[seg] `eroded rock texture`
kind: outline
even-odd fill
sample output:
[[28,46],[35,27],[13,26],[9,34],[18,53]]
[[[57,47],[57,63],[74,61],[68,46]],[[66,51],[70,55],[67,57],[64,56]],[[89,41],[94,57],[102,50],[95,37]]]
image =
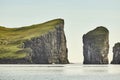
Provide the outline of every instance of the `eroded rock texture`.
[[113,59],[111,63],[112,64],[120,64],[120,43],[116,43],[113,48]]
[[108,64],[108,58],[109,44],[109,32],[105,27],[99,26],[101,27],[98,27],[95,29],[91,31],[86,34],[83,35],[83,50],[84,62],[82,63],[87,64]]
[[57,25],[56,25],[55,29],[54,29],[39,37],[34,38],[25,42],[24,43],[24,48],[31,49],[28,51],[31,51],[29,57],[28,57],[30,61],[31,59],[31,63],[36,63],[49,64],[53,63],[58,64],[64,64],[69,63],[67,57],[68,57],[67,52],[68,52],[66,44],[66,40],[64,32],[64,24],[62,23]]

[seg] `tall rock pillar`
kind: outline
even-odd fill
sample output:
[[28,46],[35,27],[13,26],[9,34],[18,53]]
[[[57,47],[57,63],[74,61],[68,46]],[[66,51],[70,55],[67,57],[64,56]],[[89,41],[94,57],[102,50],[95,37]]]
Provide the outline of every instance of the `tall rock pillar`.
[[109,32],[105,27],[99,26],[101,27],[98,27],[95,29],[91,31],[86,34],[83,35],[83,52],[84,60],[83,64],[108,64],[108,59],[109,45]]
[[116,43],[113,48],[113,59],[111,63],[112,64],[120,64],[120,43]]

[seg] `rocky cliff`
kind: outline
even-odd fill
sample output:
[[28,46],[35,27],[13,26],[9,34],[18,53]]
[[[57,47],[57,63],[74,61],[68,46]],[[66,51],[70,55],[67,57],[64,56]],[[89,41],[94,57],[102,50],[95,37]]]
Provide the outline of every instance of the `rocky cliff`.
[[116,43],[113,48],[113,59],[111,63],[112,64],[120,64],[120,43]]
[[[0,35],[0,42],[2,46],[0,48],[0,63],[4,63],[21,64],[53,64],[51,63],[60,64],[65,64],[69,63],[68,59],[66,58],[68,57],[67,52],[68,52],[66,44],[66,39],[64,31],[64,21],[61,19],[54,19],[56,20],[49,21],[45,23],[39,24],[34,25],[20,28],[8,28],[0,27],[1,33],[8,31],[6,34],[2,35]],[[7,36],[9,37],[4,37]]]
[[105,27],[99,26],[101,27],[98,27],[95,29],[91,31],[86,34],[83,35],[83,50],[84,62],[82,63],[87,64],[108,64],[108,58],[109,44],[109,32]]

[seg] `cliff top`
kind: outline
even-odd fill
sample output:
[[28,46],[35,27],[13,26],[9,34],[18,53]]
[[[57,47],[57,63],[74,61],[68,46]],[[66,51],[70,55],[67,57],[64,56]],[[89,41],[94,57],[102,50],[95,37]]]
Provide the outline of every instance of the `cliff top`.
[[20,47],[22,42],[26,40],[30,39],[34,37],[36,37],[48,32],[48,31],[53,30],[56,26],[56,25],[61,23],[64,24],[64,20],[62,19],[55,19],[41,24],[37,24],[29,26],[18,28],[7,28],[0,26],[0,59],[5,58],[9,59],[8,58],[16,59],[21,58],[23,58],[27,55],[23,52],[25,51],[21,51],[20,54],[17,54],[16,52],[21,50],[22,49]]
[[120,42],[116,43],[115,43],[114,47],[120,47]]
[[106,34],[109,32],[108,29],[102,26],[100,26],[95,29],[91,31],[84,35],[91,36],[93,35],[93,36],[97,35]]

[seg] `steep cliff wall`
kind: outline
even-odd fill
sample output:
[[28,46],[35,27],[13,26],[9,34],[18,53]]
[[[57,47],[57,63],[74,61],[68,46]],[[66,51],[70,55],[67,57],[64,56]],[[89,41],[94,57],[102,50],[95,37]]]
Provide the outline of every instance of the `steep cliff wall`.
[[113,59],[111,63],[112,64],[120,64],[120,43],[116,43],[113,48]]
[[87,64],[108,64],[108,58],[109,44],[109,38],[108,40],[109,36],[109,32],[105,27],[99,26],[101,27],[98,27],[95,29],[91,31],[86,34],[83,35],[83,50],[84,62],[82,63]]
[[[0,31],[4,30],[4,32],[8,31],[8,33],[4,36],[10,35],[11,38],[7,37],[9,38],[9,40],[3,36],[0,38],[1,44],[2,46],[0,48],[0,63],[4,63],[21,64],[50,64],[54,63],[59,64],[65,64],[69,63],[68,58],[67,52],[68,52],[66,44],[66,39],[64,31],[64,21],[61,19],[57,19],[55,20],[49,21],[45,23],[41,24],[33,25],[28,27],[18,28],[14,28],[12,29],[1,27]],[[4,37],[4,41],[3,39]]]
[[63,23],[56,25],[55,29],[52,30],[47,33],[46,33],[39,37],[33,38],[30,40],[24,42],[24,48],[28,48],[31,49],[31,55],[29,57],[31,58],[31,62],[34,63],[53,63],[60,64],[58,63],[64,64],[68,63],[67,56],[66,40],[64,33],[63,27],[64,27]]

